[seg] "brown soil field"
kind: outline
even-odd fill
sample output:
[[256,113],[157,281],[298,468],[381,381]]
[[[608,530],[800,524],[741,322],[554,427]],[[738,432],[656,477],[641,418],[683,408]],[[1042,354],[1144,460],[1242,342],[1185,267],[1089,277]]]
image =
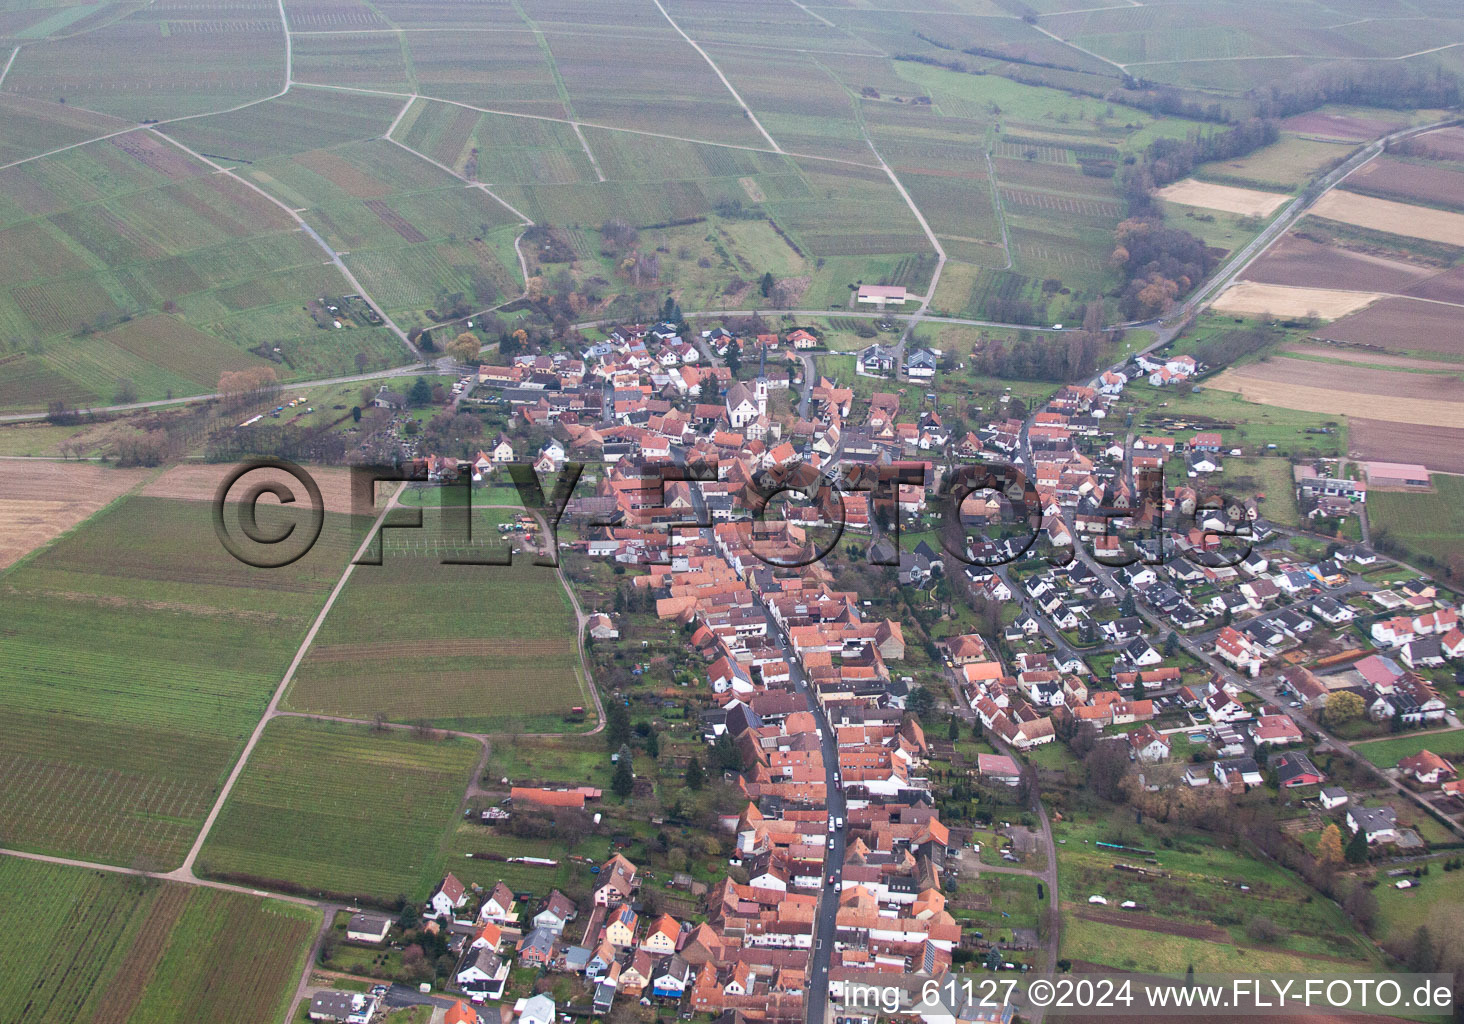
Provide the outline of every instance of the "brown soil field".
[[1464,363],[1458,363],[1385,354],[1337,345],[1313,344],[1295,344],[1282,349],[1278,354],[1295,353],[1299,355],[1314,356],[1375,366],[1464,372]]
[[1406,162],[1388,157],[1380,157],[1361,167],[1346,180],[1346,187],[1352,190],[1381,193],[1401,201],[1413,201],[1457,208],[1464,204],[1464,172],[1441,167]]
[[1464,160],[1464,127],[1450,127],[1436,130],[1408,140],[1405,151],[1437,159]]
[[1332,138],[1361,141],[1375,138],[1385,133],[1394,126],[1392,122],[1318,112],[1311,112],[1286,118],[1279,124],[1283,131]]
[[1334,189],[1321,197],[1312,207],[1309,214],[1377,231],[1423,239],[1456,246],[1464,246],[1464,215],[1401,203]]
[[1220,390],[1236,392],[1249,401],[1272,406],[1336,415],[1355,415],[1392,422],[1464,428],[1464,385],[1454,376],[1406,373],[1372,369],[1364,366],[1349,367],[1282,358],[1229,369],[1211,381],[1210,386]]
[[1183,923],[1141,913],[1107,909],[1091,905],[1068,904],[1063,910],[1075,917],[1109,925],[1205,940],[1228,943],[1233,941],[1229,933],[1215,925],[1206,923]]
[[115,499],[145,480],[151,471],[109,469],[93,463],[74,463],[33,460],[7,462],[0,476],[0,569],[9,566],[25,555],[77,525]]
[[1243,279],[1271,284],[1366,291],[1403,292],[1437,273],[1434,269],[1333,247],[1288,234],[1244,272]]
[[1335,289],[1267,284],[1251,281],[1241,281],[1229,287],[1212,302],[1213,308],[1220,311],[1248,314],[1271,314],[1288,317],[1316,316],[1330,320],[1338,319],[1363,308],[1382,297],[1379,292],[1339,290]]
[[1250,216],[1268,216],[1292,197],[1287,195],[1231,186],[1208,183],[1186,178],[1157,191],[1157,196],[1170,202]]
[[1457,267],[1426,279],[1406,289],[1396,289],[1404,294],[1446,302],[1455,302],[1464,304],[1464,267]]
[[1464,355],[1464,311],[1457,307],[1405,298],[1385,298],[1365,310],[1331,324],[1318,333],[1324,338],[1375,346],[1396,351],[1440,352]]
[[1434,472],[1464,473],[1464,430],[1436,426],[1403,424],[1357,417],[1349,419],[1348,447],[1350,456],[1360,459],[1422,464]]
[[[142,495],[185,500],[211,501],[225,475],[234,468],[232,464],[185,464],[172,467],[142,489]],[[313,477],[320,488],[327,511],[345,513],[352,512],[349,470],[342,468],[306,467],[306,471]],[[276,482],[286,484],[296,496],[296,503],[308,503],[308,498],[299,482],[287,473],[273,471],[256,471],[250,473],[231,490],[231,496],[237,500],[255,483]],[[265,495],[261,502],[274,502],[273,498]],[[388,485],[377,485],[379,494]]]

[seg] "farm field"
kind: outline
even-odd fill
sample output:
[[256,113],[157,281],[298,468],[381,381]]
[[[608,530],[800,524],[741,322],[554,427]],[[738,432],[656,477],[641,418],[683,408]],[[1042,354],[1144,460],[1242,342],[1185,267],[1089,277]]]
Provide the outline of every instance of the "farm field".
[[1237,392],[1250,401],[1336,415],[1356,415],[1402,423],[1464,427],[1464,389],[1456,375],[1379,370],[1363,366],[1326,364],[1309,360],[1288,359],[1284,356],[1229,369],[1208,381],[1210,388]]
[[1282,317],[1317,317],[1325,319],[1337,319],[1359,310],[1382,297],[1382,293],[1259,283],[1251,281],[1241,281],[1227,287],[1211,304],[1217,311],[1255,315],[1269,314]]
[[1384,156],[1365,164],[1347,178],[1345,186],[1350,192],[1453,210],[1464,209],[1464,172],[1437,163],[1393,158]]
[[[0,956],[8,966],[0,980],[0,1019],[44,1023],[99,1019],[128,1024],[185,1024],[203,1019],[228,1024],[250,1024],[283,1018],[320,919],[319,911],[247,895],[7,857],[0,861],[0,886],[11,896],[0,913]],[[31,911],[40,903],[65,908],[65,913],[36,915]]]
[[1261,448],[1269,444],[1277,444],[1276,457],[1307,455],[1339,455],[1345,453],[1345,419],[1291,407],[1263,405],[1248,401],[1240,394],[1205,386],[1199,393],[1179,393],[1169,390],[1159,393],[1160,389],[1126,389],[1123,399],[1133,405],[1136,424],[1151,432],[1190,430],[1216,430],[1221,432],[1227,447]]
[[1407,289],[1407,294],[1421,298],[1464,304],[1464,267],[1456,267],[1438,274]]
[[[62,97],[71,105],[108,114],[134,122],[208,112],[271,96],[284,87],[286,40],[278,4],[265,0],[232,0],[228,5],[196,5],[183,0],[160,0],[116,20],[21,49],[4,80],[5,91],[27,97],[51,100]],[[148,53],[146,62],[136,59],[139,53]]]
[[1291,464],[1288,459],[1257,457],[1229,457],[1224,462],[1223,484],[1227,493],[1234,493],[1246,498],[1264,496],[1262,511],[1266,519],[1283,526],[1296,527],[1300,524]]
[[93,464],[42,462],[18,462],[0,473],[0,569],[10,566],[24,556],[79,525],[102,508],[145,481],[151,474],[145,470],[116,470]]
[[1156,195],[1169,202],[1255,217],[1268,217],[1288,201],[1290,197],[1285,195],[1200,181],[1192,178],[1179,181],[1159,190]]
[[[580,676],[576,626],[570,603],[553,569],[534,565],[527,553],[515,553],[512,565],[442,565],[440,557],[505,557],[494,523],[505,514],[477,509],[473,549],[453,541],[439,509],[426,509],[424,531],[388,530],[382,566],[359,566],[338,599],[296,675],[284,702],[289,709],[365,719],[380,715],[397,722],[429,721],[436,726],[471,731],[562,731],[569,708],[591,704]],[[498,599],[512,593],[513,602]]]
[[[233,559],[218,543],[207,503],[131,495],[0,576],[0,658],[5,664],[10,723],[0,736],[0,767],[8,778],[0,804],[0,831],[9,846],[42,853],[166,869],[181,861],[244,739],[258,720],[308,625],[357,544],[349,516],[327,514],[319,542],[306,556],[284,570],[253,569]],[[278,530],[292,514],[266,505],[258,510],[262,529]]]
[[1288,345],[1274,354],[1287,357],[1312,359],[1323,361],[1361,364],[1379,369],[1406,369],[1410,370],[1456,372],[1464,371],[1464,363],[1385,354],[1366,349],[1336,344],[1312,344],[1298,343]]
[[1381,768],[1393,768],[1402,758],[1414,755],[1426,749],[1449,760],[1464,759],[1464,729],[1445,732],[1436,732],[1424,734],[1406,734],[1385,739],[1356,743],[1354,749],[1374,765]]
[[1349,449],[1357,458],[1384,461],[1401,461],[1421,464],[1438,473],[1464,473],[1464,431],[1445,427],[1395,423],[1358,417],[1350,417]]
[[1215,161],[1202,165],[1198,172],[1203,179],[1249,187],[1290,189],[1300,185],[1325,168],[1349,155],[1356,143],[1325,140],[1283,132],[1278,141],[1240,158]]
[[1370,497],[1368,514],[1375,540],[1381,530],[1410,557],[1423,557],[1441,565],[1454,564],[1464,553],[1464,476],[1435,475],[1431,477],[1435,489],[1434,493],[1379,493]]
[[[443,874],[447,841],[481,750],[477,742],[453,737],[422,739],[407,731],[384,730],[282,716],[270,721],[198,857],[199,873],[295,892],[321,892],[386,901],[400,895],[422,900]],[[353,835],[353,842],[341,842],[341,835]]]
[[[1054,825],[1054,835],[1067,841],[1059,847],[1059,891],[1065,907],[1060,955],[1122,969],[1183,972],[1190,957],[1204,958],[1193,960],[1196,970],[1229,971],[1249,957],[1273,965],[1255,970],[1300,970],[1313,957],[1326,959],[1329,969],[1363,970],[1373,961],[1366,942],[1332,903],[1311,899],[1309,888],[1299,879],[1273,863],[1252,858],[1217,837],[1178,829],[1136,827],[1131,817],[1115,813],[1110,821]],[[1115,858],[1129,862],[1134,856],[1094,847],[1098,840],[1151,849],[1158,863],[1144,865],[1168,877],[1148,878],[1114,870]],[[1256,915],[1278,923],[1282,936],[1267,949],[1246,938],[1245,925]],[[1119,910],[1117,903],[1131,899],[1144,905],[1138,913]],[[1106,897],[1110,906],[1093,906],[1086,902],[1093,893]]]
[[1347,290],[1365,292],[1404,292],[1421,285],[1439,272],[1436,268],[1324,245],[1289,232],[1244,272],[1243,278],[1248,281],[1294,287]]
[[[284,211],[236,180],[216,173],[151,132],[137,131],[80,147],[9,170],[11,188],[28,190],[27,208],[0,203],[0,331],[8,340],[0,361],[0,408],[44,408],[51,398],[81,404],[108,403],[124,384],[143,400],[213,391],[222,371],[270,367],[282,376],[353,366],[353,353],[317,327],[301,307],[316,296],[348,292],[345,281]],[[402,351],[364,345],[380,366],[401,359]]]
[[1411,237],[1453,246],[1464,246],[1464,213],[1454,213],[1334,189],[1318,199],[1306,214],[1376,231]]
[[1437,353],[1459,356],[1464,354],[1464,320],[1460,307],[1405,298],[1385,298],[1364,310],[1328,325],[1317,334],[1324,339],[1379,347],[1387,351]]

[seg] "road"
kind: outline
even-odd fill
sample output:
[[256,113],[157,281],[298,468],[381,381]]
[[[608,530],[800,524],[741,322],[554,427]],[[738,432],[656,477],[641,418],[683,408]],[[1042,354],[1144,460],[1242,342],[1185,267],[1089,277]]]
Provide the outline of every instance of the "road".
[[[805,993],[805,1024],[825,1024],[828,1013],[828,977],[834,946],[841,877],[845,854],[847,822],[846,827],[831,834],[832,846],[826,849],[825,872],[834,876],[837,884],[821,886],[814,924],[814,938]],[[790,655],[786,659],[795,692],[802,696],[808,709],[819,723],[827,796],[826,802],[830,819],[846,816],[846,807],[842,792],[835,779],[838,768],[838,753],[834,731],[808,684],[808,680],[797,660]],[[788,648],[788,638],[758,595],[757,600],[767,623],[768,635],[777,639],[781,647]],[[710,537],[710,530],[702,532]]]

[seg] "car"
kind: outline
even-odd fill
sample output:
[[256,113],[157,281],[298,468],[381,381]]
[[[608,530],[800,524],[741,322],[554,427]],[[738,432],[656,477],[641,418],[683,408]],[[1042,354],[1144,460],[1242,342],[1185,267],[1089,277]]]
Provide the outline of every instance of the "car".
[[831,834],[828,840],[827,846],[830,850],[834,849],[835,845],[835,837]]
[[831,887],[835,886],[837,880],[835,874],[829,874],[827,881],[827,885]]
[[830,835],[834,834],[836,830],[836,826],[835,821],[831,819],[828,826],[828,831]]
[[840,816],[835,818],[835,825],[837,829],[842,829],[844,826],[844,819]]
[[1289,707],[1296,709],[1302,708],[1304,706],[1302,701],[1298,700],[1289,702]]

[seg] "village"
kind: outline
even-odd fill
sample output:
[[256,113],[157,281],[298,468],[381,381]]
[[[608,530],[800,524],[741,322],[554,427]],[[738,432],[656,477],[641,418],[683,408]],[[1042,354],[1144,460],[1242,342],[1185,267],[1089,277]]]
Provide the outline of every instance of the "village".
[[[506,404],[511,426],[473,458],[419,455],[413,471],[430,482],[488,484],[504,466],[527,463],[544,479],[577,462],[586,469],[553,537],[565,558],[614,566],[652,618],[677,627],[700,669],[700,733],[707,746],[733,744],[742,809],[720,821],[736,841],[731,873],[703,894],[694,916],[642,912],[639,868],[618,853],[594,867],[593,897],[579,905],[557,890],[525,901],[502,883],[485,890],[445,877],[422,917],[450,938],[457,997],[445,1017],[453,1024],[508,1009],[531,1024],[611,1013],[618,1002],[728,1020],[830,1020],[860,987],[883,974],[941,973],[974,961],[988,970],[1054,968],[1056,929],[988,942],[945,906],[990,821],[941,820],[953,743],[924,733],[933,713],[979,737],[980,750],[958,773],[1022,814],[1053,746],[1118,751],[1126,786],[1146,794],[1189,792],[1224,801],[1272,792],[1305,804],[1312,829],[1340,834],[1348,863],[1413,855],[1460,831],[1464,786],[1450,760],[1426,748],[1372,769],[1354,740],[1458,727],[1452,695],[1464,637],[1449,593],[1359,541],[1340,542],[1268,522],[1264,496],[1222,493],[1227,461],[1244,453],[1213,429],[1148,436],[1114,424],[1110,413],[1128,388],[1184,387],[1198,369],[1193,358],[1144,354],[1084,385],[1066,385],[1024,415],[1003,415],[952,436],[932,401],[909,401],[931,382],[940,352],[874,344],[858,355],[857,374],[890,380],[891,391],[857,391],[817,374],[809,331],[743,337],[717,327],[686,341],[673,323],[616,328],[580,353],[524,354],[466,377],[451,401]],[[1293,466],[1294,496],[1308,523],[1363,516],[1369,489],[1416,487],[1422,469],[1378,462],[1342,469],[1318,461]],[[913,628],[882,599],[839,585],[841,560],[875,562],[900,588],[937,593],[982,613]],[[1056,851],[1045,800],[1034,802],[1024,827],[997,838],[1006,863],[1037,856],[1023,872],[1057,891]],[[600,792],[563,785],[514,788],[510,813],[592,804]],[[577,979],[558,1006],[544,983],[504,993],[512,968]],[[628,612],[603,606],[588,617],[591,637],[615,639]],[[961,467],[1022,475],[1027,493],[984,476],[981,488],[960,488]],[[362,1020],[363,1001],[338,995],[315,1019]],[[362,915],[363,941],[385,942],[393,921]],[[959,1008],[921,1008],[925,1021],[952,1019]],[[1332,780],[1318,756],[1348,770]]]

